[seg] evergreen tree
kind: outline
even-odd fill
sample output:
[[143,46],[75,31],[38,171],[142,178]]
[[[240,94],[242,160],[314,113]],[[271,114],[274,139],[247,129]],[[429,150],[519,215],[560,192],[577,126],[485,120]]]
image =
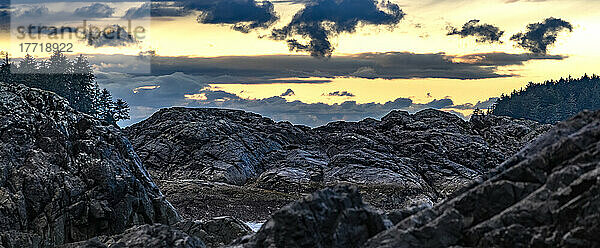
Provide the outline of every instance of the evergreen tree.
[[110,123],[116,123],[116,121],[114,117],[115,115],[115,109],[111,94],[110,93],[107,89],[103,89],[100,94],[99,99],[98,105],[99,107],[99,114],[100,118]]
[[117,100],[115,103],[114,119],[117,121],[130,119],[129,112],[129,107],[128,103],[121,99],[117,99]]
[[113,102],[112,97],[109,91],[105,89],[101,90],[97,83],[92,67],[85,56],[81,55],[71,62],[64,54],[58,52],[51,55],[48,60],[36,60],[33,56],[27,55],[17,64],[11,63],[7,53],[5,58],[0,65],[0,82],[18,84],[22,84],[32,87],[55,92],[59,95],[67,99],[73,108],[81,112],[86,113],[115,125],[117,121],[122,120],[129,119],[129,107],[127,103],[121,99]]
[[73,63],[73,68],[72,91],[73,102],[76,102],[76,109],[82,112],[88,113],[94,115],[96,110],[94,106],[94,102],[95,94],[97,94],[94,89],[95,83],[95,75],[93,74],[93,70],[86,57],[80,54]]
[[516,118],[523,118],[530,119],[545,123],[552,123],[565,120],[574,115],[584,110],[596,110],[600,109],[600,77],[596,75],[589,76],[587,74],[578,79],[570,77],[547,81],[542,83],[529,83],[526,88],[514,92],[508,96],[502,95],[496,103],[491,114],[510,116]]

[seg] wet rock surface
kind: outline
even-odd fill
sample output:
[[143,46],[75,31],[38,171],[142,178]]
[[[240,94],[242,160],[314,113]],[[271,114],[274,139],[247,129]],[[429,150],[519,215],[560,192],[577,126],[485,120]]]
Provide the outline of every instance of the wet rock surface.
[[79,113],[69,107],[66,100],[52,93],[20,86],[9,85],[0,83],[0,247],[46,247],[84,240],[100,235],[110,235],[120,233],[135,225],[162,223],[168,224],[177,222],[180,218],[151,179],[126,137],[116,128]]
[[357,188],[348,186],[336,186],[313,193],[300,200],[282,208],[273,214],[270,220],[266,222],[256,234],[239,239],[231,245],[236,247],[359,247],[369,238],[389,227],[389,223],[384,216],[367,205],[362,200]]
[[241,220],[263,222],[268,219],[271,214],[282,207],[301,198],[300,194],[290,194],[253,187],[239,186],[206,181],[190,180],[172,180],[168,181],[156,181],[160,186],[163,193],[168,196],[169,201],[175,206],[183,218],[197,220],[203,220],[223,216],[231,216]]
[[600,112],[584,112],[571,119],[560,124],[533,142],[482,179],[461,190],[451,199],[430,209],[424,210],[404,219],[393,228],[379,234],[368,241],[365,247],[446,247],[450,246],[463,247],[600,247],[600,241],[600,158]]
[[[465,121],[452,114],[434,110],[426,110],[412,115],[401,111],[393,111],[380,120],[368,119],[358,122],[336,122],[317,128],[298,126],[285,122],[276,122],[256,114],[236,110],[171,108],[161,110],[146,120],[127,128],[126,133],[150,172],[181,213],[195,219],[219,216],[206,211],[186,211],[197,208],[186,191],[166,190],[186,180],[196,180],[242,186],[246,189],[281,193],[282,197],[277,206],[282,206],[311,192],[340,183],[349,183],[358,186],[366,201],[380,209],[390,210],[423,204],[433,205],[501,163],[538,135],[549,129],[550,125],[541,125],[535,122],[494,116],[476,116],[470,121]],[[235,216],[246,220],[265,220],[272,211],[266,211],[264,215],[245,210],[247,217],[242,214]],[[225,205],[209,200],[207,209],[224,209]],[[251,204],[268,207],[271,202],[263,202],[259,199]],[[213,195],[207,185],[202,191],[206,195]]]

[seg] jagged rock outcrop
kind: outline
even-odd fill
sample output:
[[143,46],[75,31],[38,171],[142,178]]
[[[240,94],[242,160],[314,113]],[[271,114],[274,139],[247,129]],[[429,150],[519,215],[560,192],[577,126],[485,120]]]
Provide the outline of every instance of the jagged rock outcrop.
[[380,214],[365,204],[355,187],[343,186],[330,187],[314,193],[275,212],[270,220],[266,222],[256,234],[239,239],[232,245],[236,247],[342,247],[346,248],[359,247],[369,238],[389,227],[389,222]]
[[283,150],[286,144],[306,143],[306,137],[303,130],[288,123],[276,123],[269,119],[257,115],[239,111],[208,109],[204,110],[199,109],[170,108],[161,110],[144,121],[127,128],[126,132],[134,144],[136,150],[145,163],[153,172],[157,179],[172,179],[176,178],[195,179],[204,179],[242,185],[250,178],[256,177],[260,172],[264,171],[264,162],[270,153]]
[[149,225],[144,225],[133,227],[120,234],[109,236],[104,236],[96,237],[86,241],[64,245],[60,248],[144,248],[148,247],[181,248],[204,248],[206,247],[200,239],[166,225],[159,224]]
[[120,233],[135,225],[159,223],[175,223],[180,218],[153,182],[126,137],[116,128],[74,111],[65,100],[53,93],[26,87],[0,83],[0,247],[46,247],[84,240],[100,235],[110,235]]
[[456,196],[433,208],[422,211],[405,219],[393,228],[377,235],[366,243],[366,247],[562,247],[600,247],[600,164],[600,112],[583,112],[569,120],[560,124],[527,146],[484,178],[461,190]]
[[[515,153],[526,143],[550,127],[535,122],[494,116],[476,116],[470,121],[465,121],[452,114],[434,110],[425,110],[412,115],[402,111],[393,111],[380,120],[368,119],[358,122],[336,122],[317,128],[298,126],[285,122],[276,122],[256,114],[236,110],[171,108],[161,110],[146,120],[127,128],[126,132],[143,161],[163,189],[184,181],[221,182],[231,185],[242,185],[246,188],[256,188],[293,195],[296,199],[307,193],[342,182],[358,185],[366,201],[379,208],[396,209],[412,205],[432,204],[441,200],[496,166]],[[169,199],[185,199],[189,193],[170,191]],[[176,206],[180,209],[196,208],[192,202],[177,201]],[[191,213],[183,211],[188,217],[195,219],[205,218],[206,213],[197,212]],[[208,190],[201,192],[207,195],[213,194]]]

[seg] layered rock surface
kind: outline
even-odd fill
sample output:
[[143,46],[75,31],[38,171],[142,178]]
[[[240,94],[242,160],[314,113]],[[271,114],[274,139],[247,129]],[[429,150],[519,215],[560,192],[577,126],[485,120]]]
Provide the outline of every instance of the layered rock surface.
[[600,247],[600,166],[600,112],[584,112],[569,120],[559,124],[553,129],[530,144],[484,178],[465,188],[453,198],[431,209],[422,211],[403,220],[392,229],[379,234],[367,242],[366,247],[562,247]]
[[[198,185],[222,182],[217,188],[222,189],[226,187],[233,189],[238,185],[248,189],[253,188],[281,194],[284,203],[300,198],[304,194],[342,182],[356,184],[364,195],[366,201],[379,208],[396,209],[411,205],[432,204],[439,201],[510,157],[529,141],[550,127],[533,122],[493,116],[476,116],[470,121],[465,121],[452,114],[434,110],[427,110],[411,115],[406,112],[394,111],[379,120],[369,119],[358,122],[336,122],[317,128],[298,126],[285,122],[275,122],[259,115],[236,110],[171,108],[161,110],[148,119],[130,127],[125,131],[150,172],[164,189],[171,188],[178,189],[182,183],[204,195],[215,194],[210,188],[195,186],[189,182]],[[185,191],[169,190],[168,196],[179,209],[192,209],[194,205]],[[193,218],[202,218],[211,213],[199,211],[192,213],[184,210],[183,214]],[[244,212],[234,217],[245,219]],[[251,199],[256,204],[264,199]],[[217,203],[213,208],[225,208]]]
[[46,247],[84,240],[100,235],[118,234],[135,225],[161,223],[170,224],[179,221],[178,215],[153,182],[126,137],[116,128],[74,111],[64,99],[52,93],[22,86],[9,85],[0,83],[0,247]]

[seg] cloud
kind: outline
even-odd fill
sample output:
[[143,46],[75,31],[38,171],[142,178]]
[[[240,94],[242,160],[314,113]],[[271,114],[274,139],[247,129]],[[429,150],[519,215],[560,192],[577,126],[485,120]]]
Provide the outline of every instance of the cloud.
[[77,16],[91,18],[107,18],[112,16],[115,12],[115,8],[110,7],[106,4],[98,3],[91,4],[93,5],[78,8],[73,12]]
[[[387,25],[392,26],[398,23],[404,18],[405,14],[398,5],[387,1],[378,2],[373,0],[317,0],[306,2],[305,8],[296,13],[291,22],[282,28],[273,30],[271,37],[276,40],[286,40],[291,51],[308,52],[311,56],[318,57],[330,57],[334,49],[329,39],[333,36],[342,33],[354,33],[358,24]],[[303,43],[297,40],[297,36],[309,39],[308,43]]]
[[388,79],[433,78],[462,79],[474,79],[493,78],[515,76],[497,73],[498,66],[517,65],[522,65],[524,61],[553,59],[558,60],[566,58],[561,56],[522,54],[490,53],[483,53],[461,56],[447,55],[442,53],[428,54],[419,54],[404,52],[388,52],[386,53],[364,53],[341,56],[333,56],[327,60],[314,60],[310,56],[292,55],[241,56],[232,56],[209,58],[172,57],[154,57],[152,61],[152,70],[154,74],[165,75],[180,72],[192,75],[201,75],[207,77],[211,77],[214,83],[281,83],[280,78],[319,78],[352,77],[374,79],[379,78]]
[[128,101],[131,106],[142,106],[148,108],[159,108],[185,105],[186,101],[184,95],[189,94],[195,94],[201,92],[202,89],[208,87],[208,83],[203,82],[196,77],[181,73],[159,76],[134,76],[129,74],[119,73],[109,73],[99,72],[97,76],[97,81],[101,86],[110,90],[115,98],[122,98]]
[[494,53],[479,53],[475,54],[471,54],[453,57],[453,61],[468,63],[473,65],[484,66],[500,66],[517,65],[521,65],[525,62],[533,60],[562,60],[568,57],[567,56],[559,55],[532,54],[531,53],[521,54]]
[[198,17],[198,22],[208,24],[234,24],[233,29],[241,32],[248,33],[250,30],[258,28],[266,28],[279,19],[275,12],[273,4],[267,0],[259,4],[254,0],[197,0],[195,1],[189,1],[184,4],[184,8],[198,10],[202,12]]
[[19,14],[20,18],[37,18],[45,16],[49,14],[50,12],[48,8],[46,6],[42,5],[35,5],[31,7],[22,11],[20,15]]
[[352,93],[345,91],[334,91],[336,92],[331,92],[327,94],[327,96],[331,96],[346,97],[352,97],[356,96]]
[[399,109],[414,112],[429,108],[443,109],[454,108],[452,100],[448,99],[433,100],[427,103],[414,103],[410,98],[401,98],[383,103],[358,103],[354,101],[347,101],[343,103],[330,105],[321,103],[305,103],[298,101],[289,102],[281,96],[276,96],[263,99],[245,99],[231,93],[212,88],[203,80],[199,77],[185,74],[180,72],[168,75],[158,76],[137,76],[120,73],[112,73],[98,72],[98,81],[101,87],[106,88],[113,94],[114,98],[122,98],[130,104],[132,120],[121,123],[123,125],[129,125],[142,120],[161,108],[176,106],[195,107],[210,107],[238,109],[259,113],[279,121],[286,120],[298,124],[313,126],[323,125],[329,122],[338,120],[357,121],[369,117],[380,118],[392,110]]
[[185,16],[200,12],[197,21],[205,24],[231,24],[233,29],[242,32],[247,33],[254,29],[261,28],[268,28],[279,19],[275,12],[273,4],[269,1],[261,1],[260,3],[254,0],[178,0],[174,1],[154,1],[150,3],[143,4],[141,7],[129,9],[123,18],[134,19],[144,18],[149,16],[156,17],[176,17]]
[[498,27],[488,24],[478,24],[481,20],[471,20],[463,25],[460,30],[453,27],[449,27],[449,31],[446,35],[459,35],[463,38],[470,36],[476,37],[476,42],[481,43],[492,43],[496,42],[501,43],[500,39],[503,35],[505,31],[501,31]]
[[292,89],[287,89],[287,90],[279,96],[283,97],[287,96],[291,96],[295,95],[295,93]]
[[567,30],[572,33],[573,27],[568,21],[552,17],[546,19],[542,22],[529,24],[527,27],[527,31],[516,34],[511,37],[511,40],[517,42],[517,46],[521,47],[534,53],[541,54],[546,54],[548,47],[552,45],[556,42],[558,34],[562,31]]
[[472,109],[478,109],[482,110],[489,109],[496,103],[499,98],[497,97],[492,97],[487,100],[483,101],[478,101],[476,104],[468,103],[460,105],[455,105],[450,108],[457,109],[465,110]]
[[9,9],[8,6],[1,6],[0,4],[0,32],[8,32],[10,29],[10,21],[11,17],[10,16],[11,14]]
[[140,7],[128,9],[123,17],[123,18],[128,19],[140,19],[152,16],[153,17],[177,17],[186,16],[192,14],[193,12],[192,10],[184,8],[183,6],[178,5],[175,3],[152,2],[150,3],[143,3]]
[[445,108],[450,108],[454,105],[453,100],[447,98],[445,99],[441,99],[437,100],[437,99],[430,102],[426,104],[425,105],[430,108],[440,109]]
[[85,40],[88,46],[91,46],[96,48],[101,47],[121,47],[128,46],[139,43],[139,41],[123,27],[115,24],[105,28],[99,29],[101,28],[88,28],[85,34]]

